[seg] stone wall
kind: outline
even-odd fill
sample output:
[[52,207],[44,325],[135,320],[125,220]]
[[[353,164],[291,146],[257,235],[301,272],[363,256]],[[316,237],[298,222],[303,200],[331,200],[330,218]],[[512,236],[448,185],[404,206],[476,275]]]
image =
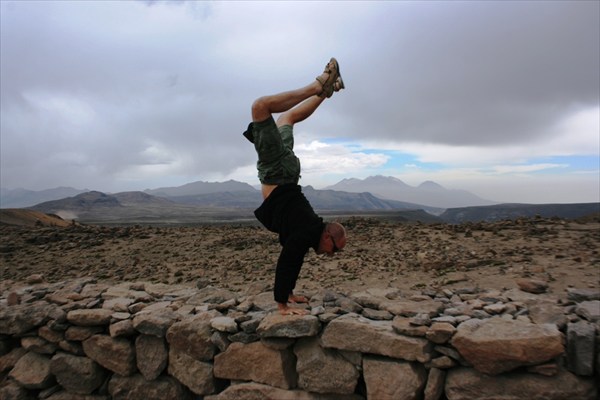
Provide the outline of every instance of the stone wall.
[[597,399],[600,368],[598,338],[600,314],[600,291],[587,289],[571,289],[562,300],[541,292],[534,281],[520,284],[526,290],[485,291],[474,288],[406,293],[393,289],[372,289],[345,295],[325,290],[311,294],[307,316],[281,316],[274,312],[272,293],[263,288],[249,288],[247,293],[236,293],[209,286],[198,288],[145,283],[103,284],[88,278],[49,285],[33,276],[30,286],[6,289],[0,295],[0,399],[98,400],[103,399],[204,399],[208,400],[245,399],[377,399],[451,399],[558,399]]

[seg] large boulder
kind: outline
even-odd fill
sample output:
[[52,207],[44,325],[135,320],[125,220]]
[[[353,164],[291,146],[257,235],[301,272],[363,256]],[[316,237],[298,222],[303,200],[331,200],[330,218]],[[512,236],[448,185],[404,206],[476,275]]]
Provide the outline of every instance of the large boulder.
[[176,379],[166,376],[162,376],[154,380],[150,381],[145,380],[142,376],[137,374],[130,377],[122,377],[117,375],[113,375],[108,384],[108,390],[113,400],[139,400],[162,399],[170,399],[185,400],[191,398],[190,394]]
[[49,304],[43,301],[39,301],[34,303],[4,307],[0,307],[0,334],[13,335],[21,335],[31,330],[44,324],[51,319],[57,319],[64,316],[65,312],[55,305]]
[[136,361],[134,345],[128,340],[121,338],[113,338],[107,335],[98,334],[91,337],[83,342],[83,350],[87,356],[105,368],[123,376],[128,376],[134,373],[136,369]]
[[139,370],[144,378],[149,381],[157,378],[167,366],[168,358],[168,350],[164,338],[150,335],[140,335],[135,339],[136,359],[136,363]]
[[32,352],[28,352],[17,361],[9,376],[17,382],[23,387],[27,389],[43,389],[52,386],[54,382],[54,377],[51,372],[50,367],[51,361],[48,357]]
[[294,348],[294,352],[297,358],[296,368],[298,373],[298,386],[310,392],[350,394],[354,393],[359,377],[359,373],[356,367],[342,356],[335,351],[320,347],[318,338],[306,338],[298,341]]
[[370,399],[385,400],[394,400],[398,399],[409,400],[417,400],[422,398],[427,376],[424,366],[421,364],[378,357],[366,356],[363,361],[364,378],[367,390],[367,397]]
[[213,364],[198,360],[193,357],[186,352],[180,349],[171,347],[169,351],[169,355],[168,374],[175,378],[184,385],[188,387],[194,394],[203,395],[214,393],[216,388],[216,383],[213,372]]
[[470,368],[457,368],[449,370],[446,377],[445,394],[449,400],[471,400],[475,399],[482,400],[520,400],[524,399],[533,400],[563,400],[567,399],[590,400],[596,399],[597,389],[592,380],[580,378],[567,371],[561,370],[557,375],[549,377],[536,374],[522,373],[510,373],[494,376],[487,375]]
[[271,349],[260,342],[256,342],[245,344],[239,342],[235,342],[230,345],[225,352],[218,354],[214,360],[214,375],[219,378],[238,380],[247,380],[266,384],[284,389],[295,388],[297,381],[297,375],[295,369],[295,357],[289,349],[279,350]]
[[585,376],[592,376],[594,371],[595,339],[596,329],[594,325],[586,321],[582,320],[575,323],[568,324],[567,329],[567,357],[568,369],[578,375]]
[[50,369],[52,374],[55,375],[57,382],[65,389],[70,392],[78,394],[89,394],[102,385],[106,376],[106,371],[98,364],[90,358],[77,356],[65,353],[57,353],[51,360]]
[[296,338],[300,337],[313,336],[317,335],[320,329],[320,324],[319,320],[316,316],[308,315],[296,315],[286,316],[276,313],[267,316],[261,321],[256,331],[261,337],[279,337]]
[[411,361],[427,362],[431,359],[432,345],[429,341],[423,338],[403,336],[396,333],[392,327],[392,321],[373,321],[354,314],[347,314],[330,322],[325,329],[322,336],[322,345],[326,347],[365,353],[381,355]]
[[521,366],[539,364],[550,360],[564,353],[561,334],[556,325],[550,324],[539,325],[517,320],[508,320],[497,317],[485,320],[470,320],[460,325],[450,343],[458,350],[462,357],[475,367],[478,371],[489,374],[497,374],[511,370]]
[[207,361],[212,360],[216,351],[216,347],[211,340],[212,332],[209,318],[199,315],[199,316],[185,319],[175,323],[168,329],[166,337],[171,349],[176,349],[198,360],[202,360]]
[[261,400],[265,399],[280,400],[363,400],[362,396],[354,394],[326,394],[314,393],[298,390],[286,390],[267,385],[252,382],[250,383],[242,383],[230,386],[218,395],[206,396],[203,400]]

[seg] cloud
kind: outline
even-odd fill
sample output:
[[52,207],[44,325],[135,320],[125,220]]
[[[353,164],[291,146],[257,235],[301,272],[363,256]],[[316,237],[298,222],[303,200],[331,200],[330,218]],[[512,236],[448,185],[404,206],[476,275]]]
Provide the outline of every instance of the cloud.
[[[111,2],[0,2],[0,81],[0,154],[2,186],[41,189],[62,185],[110,190],[156,187],[190,181],[228,178],[256,180],[254,149],[240,136],[250,118],[250,106],[256,97],[300,87],[313,81],[331,55],[338,57],[347,89],[328,99],[312,117],[298,126],[297,150],[303,164],[304,185],[381,172],[404,173],[392,166],[435,164],[452,171],[556,163],[538,160],[554,156],[599,155],[600,110],[600,4],[596,2],[192,2],[177,1]],[[405,161],[397,162],[396,155],[409,155]]]

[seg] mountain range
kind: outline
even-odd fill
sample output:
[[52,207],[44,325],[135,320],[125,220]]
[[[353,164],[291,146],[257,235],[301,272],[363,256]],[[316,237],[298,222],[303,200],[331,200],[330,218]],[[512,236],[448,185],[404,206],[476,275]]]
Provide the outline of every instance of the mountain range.
[[[344,209],[346,201],[350,201],[349,193],[362,194],[363,200],[372,203],[368,208],[372,208],[377,201],[386,200],[391,200],[408,204],[415,208],[444,209],[454,207],[478,206],[495,204],[495,202],[483,199],[469,192],[463,190],[447,189],[434,182],[428,181],[416,187],[411,186],[394,177],[372,176],[363,180],[352,178],[343,180],[320,191],[313,192],[314,197],[318,196],[323,202],[323,207],[329,209]],[[223,182],[210,182],[198,181],[175,187],[165,187],[144,190],[145,194],[171,199],[179,203],[187,204],[241,207],[252,207],[256,198],[260,199],[258,190],[246,183],[233,180]],[[15,208],[30,207],[43,202],[72,197],[88,191],[65,187],[39,191],[34,191],[23,189],[8,189],[2,188],[0,192],[0,208]],[[332,191],[345,192],[344,199],[334,198]],[[368,193],[379,200],[368,199],[364,193]],[[305,190],[314,191],[312,187],[306,185]],[[335,200],[342,200],[341,204],[335,204]],[[379,203],[384,208],[389,207],[389,203],[384,206]],[[391,207],[396,208],[398,203]]]
[[378,175],[369,177],[362,180],[354,178],[346,179],[326,188],[327,189],[357,193],[364,192],[368,192],[382,199],[396,200],[440,208],[466,207],[471,206],[479,206],[497,204],[496,202],[480,198],[474,194],[464,190],[451,189],[447,189],[437,183],[430,181],[423,182],[417,187],[411,186],[396,178]]
[[[11,190],[1,189],[0,208],[26,208],[88,223],[156,223],[165,224],[200,223],[226,221],[254,221],[253,210],[261,204],[262,198],[259,190],[245,183],[236,181],[218,182],[205,182],[199,181],[176,187],[168,187],[110,194],[96,191],[83,191],[72,188],[59,188],[37,192],[20,189]],[[434,182],[425,182],[417,187],[412,187],[393,177],[374,176],[364,179],[345,179],[328,189],[318,190],[310,186],[303,187],[303,192],[318,213],[337,216],[385,214],[386,218],[401,221],[444,222],[457,223],[471,221],[490,221],[540,215],[549,217],[574,218],[600,212],[600,203],[539,205],[529,204],[496,204],[466,191],[446,189]]]

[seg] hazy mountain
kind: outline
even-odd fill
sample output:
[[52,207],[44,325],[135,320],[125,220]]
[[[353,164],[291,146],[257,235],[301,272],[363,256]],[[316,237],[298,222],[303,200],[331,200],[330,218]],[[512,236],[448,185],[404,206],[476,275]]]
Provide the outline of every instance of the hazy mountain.
[[501,204],[489,206],[472,207],[452,208],[445,211],[440,218],[449,223],[476,222],[482,221],[489,222],[504,220],[509,220],[524,217],[533,217],[538,216],[549,218],[556,217],[570,219],[578,218],[600,213],[600,203],[581,203],[577,204]]
[[0,208],[20,208],[32,206],[39,203],[74,196],[88,191],[87,189],[83,190],[75,189],[71,187],[60,187],[39,191],[26,190],[21,188],[15,189],[0,188]]
[[327,187],[327,189],[337,190],[356,193],[369,192],[380,198],[426,205],[432,207],[445,208],[488,205],[496,204],[496,202],[483,199],[465,190],[447,189],[436,183],[431,181],[424,182],[417,187],[411,186],[394,177],[372,176],[362,180],[354,178],[343,180],[334,185]]
[[[220,219],[245,217],[253,220],[253,210],[259,207],[263,200],[260,193],[252,188],[252,191],[222,192],[184,196],[161,197],[142,192],[124,192],[113,194],[107,194],[95,191],[83,193],[73,197],[41,203],[30,208],[34,210],[58,215],[66,219],[76,219],[82,222],[95,222],[126,223],[159,221],[163,223],[169,221],[176,223],[205,221],[217,214]],[[382,211],[399,211],[423,209],[430,212],[439,214],[442,210],[418,205],[390,200],[381,200],[369,193],[352,193],[329,190],[317,190],[309,186],[302,189],[316,211],[342,211],[346,213]]]
[[198,181],[175,187],[166,187],[155,189],[148,189],[144,191],[145,193],[157,196],[165,197],[202,195],[211,193],[228,192],[257,191],[252,186],[246,183],[233,180],[231,180],[224,182],[210,182]]

